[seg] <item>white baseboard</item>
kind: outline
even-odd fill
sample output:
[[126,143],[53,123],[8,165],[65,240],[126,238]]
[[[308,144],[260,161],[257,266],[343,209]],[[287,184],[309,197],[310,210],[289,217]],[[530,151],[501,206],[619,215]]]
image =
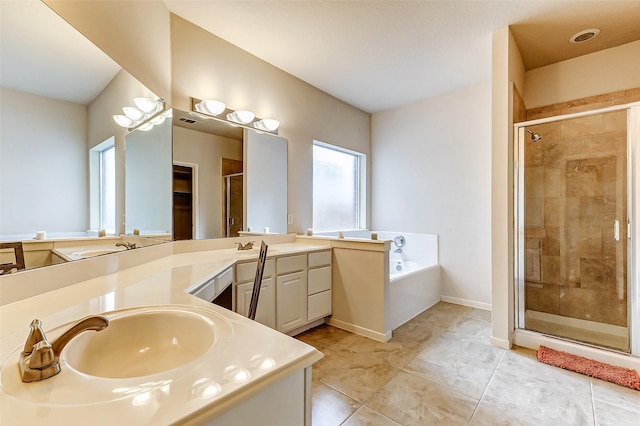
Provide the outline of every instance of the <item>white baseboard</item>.
[[392,335],[391,331],[384,333],[377,332],[363,327],[332,318],[328,318],[326,321],[328,324],[347,331],[382,342],[386,342],[391,339]]
[[448,296],[441,295],[441,301],[452,303],[479,309],[489,311],[491,311],[491,304],[464,299]]

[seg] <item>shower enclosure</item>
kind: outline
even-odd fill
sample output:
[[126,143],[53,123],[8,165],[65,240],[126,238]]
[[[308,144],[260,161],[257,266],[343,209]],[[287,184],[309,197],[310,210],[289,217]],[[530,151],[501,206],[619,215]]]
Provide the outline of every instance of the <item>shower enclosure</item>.
[[516,236],[515,241],[517,313],[516,324],[518,328],[624,352],[631,352],[632,318],[637,318],[637,308],[638,280],[632,240],[632,218],[634,193],[639,185],[632,172],[635,131],[628,132],[632,108],[628,106],[524,122],[516,125],[515,170]]

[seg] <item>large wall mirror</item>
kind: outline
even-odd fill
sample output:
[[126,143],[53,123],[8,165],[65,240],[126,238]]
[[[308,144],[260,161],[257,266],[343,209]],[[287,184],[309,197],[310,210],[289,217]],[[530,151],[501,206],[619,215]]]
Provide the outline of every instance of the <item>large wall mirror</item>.
[[[54,243],[80,244],[98,236],[99,229],[106,229],[108,234],[120,235],[124,200],[124,136],[128,131],[116,125],[111,116],[122,113],[122,107],[131,104],[134,96],[154,96],[151,92],[76,30],[40,1],[4,2],[0,3],[0,110],[0,240],[31,242],[40,230],[46,235],[43,241],[38,240],[24,248],[27,267],[45,266],[53,262],[51,254]],[[115,146],[109,157],[114,167],[111,201],[116,205],[110,222],[100,225],[99,213],[90,207],[100,202],[93,187],[100,182],[95,170],[100,167],[99,153],[110,146]]]
[[[0,109],[0,241],[32,241],[40,230],[46,232],[46,240],[96,238],[98,231],[105,228],[108,234],[149,236],[149,244],[163,239],[200,239],[232,237],[249,227],[255,232],[287,233],[287,141],[279,137],[239,128],[214,120],[205,120],[185,111],[173,111],[173,118],[147,132],[127,130],[116,125],[111,116],[122,113],[122,107],[131,105],[135,96],[151,97],[155,95],[40,1],[0,2]],[[98,152],[114,145],[115,179],[113,196],[116,208],[109,225],[102,224],[100,214],[90,207],[101,202],[93,189],[101,181],[95,170],[100,167]],[[36,241],[42,248],[26,254],[28,267],[46,266],[53,261],[45,242]]]
[[207,118],[196,113],[174,110],[173,115],[173,219],[174,239],[201,239],[231,237],[238,236],[240,231],[252,230],[256,232],[287,233],[287,140],[277,136],[232,126],[227,123]]

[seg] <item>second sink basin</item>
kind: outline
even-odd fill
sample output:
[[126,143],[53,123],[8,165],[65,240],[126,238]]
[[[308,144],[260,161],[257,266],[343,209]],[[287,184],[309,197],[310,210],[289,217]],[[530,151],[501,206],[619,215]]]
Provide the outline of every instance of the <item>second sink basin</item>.
[[85,332],[70,341],[62,353],[61,359],[71,368],[88,375],[106,378],[129,378],[150,375],[182,366],[202,356],[214,346],[216,339],[212,320],[201,314],[185,310],[147,310],[142,312],[129,313],[111,318],[108,328],[98,332]]

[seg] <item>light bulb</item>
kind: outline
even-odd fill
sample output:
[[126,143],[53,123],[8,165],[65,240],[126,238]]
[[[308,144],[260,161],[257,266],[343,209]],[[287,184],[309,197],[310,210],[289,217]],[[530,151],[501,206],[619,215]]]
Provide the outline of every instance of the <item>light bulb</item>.
[[151,129],[155,126],[150,122],[148,122],[141,125],[137,128],[137,130],[146,131],[152,130]]
[[127,128],[131,127],[135,122],[135,121],[128,117],[124,115],[114,115],[113,118],[114,120],[119,126]]
[[227,119],[241,124],[247,124],[251,122],[254,118],[255,114],[250,111],[246,110],[238,110],[231,113],[227,114]]
[[124,114],[131,119],[135,121],[141,120],[145,115],[145,113],[137,108],[133,107],[124,107],[123,110]]
[[149,121],[154,125],[159,125],[163,123],[165,121],[166,117],[165,115],[161,114],[160,114]]
[[210,115],[216,116],[223,112],[226,108],[226,105],[222,102],[215,100],[207,99],[201,101],[200,106],[200,111]]
[[253,124],[256,128],[264,131],[268,131],[271,132],[275,130],[279,127],[280,122],[278,120],[272,119],[261,119]]
[[137,97],[139,98],[134,98],[134,102],[137,108],[146,113],[151,114],[155,113],[161,108],[160,102],[150,98]]

